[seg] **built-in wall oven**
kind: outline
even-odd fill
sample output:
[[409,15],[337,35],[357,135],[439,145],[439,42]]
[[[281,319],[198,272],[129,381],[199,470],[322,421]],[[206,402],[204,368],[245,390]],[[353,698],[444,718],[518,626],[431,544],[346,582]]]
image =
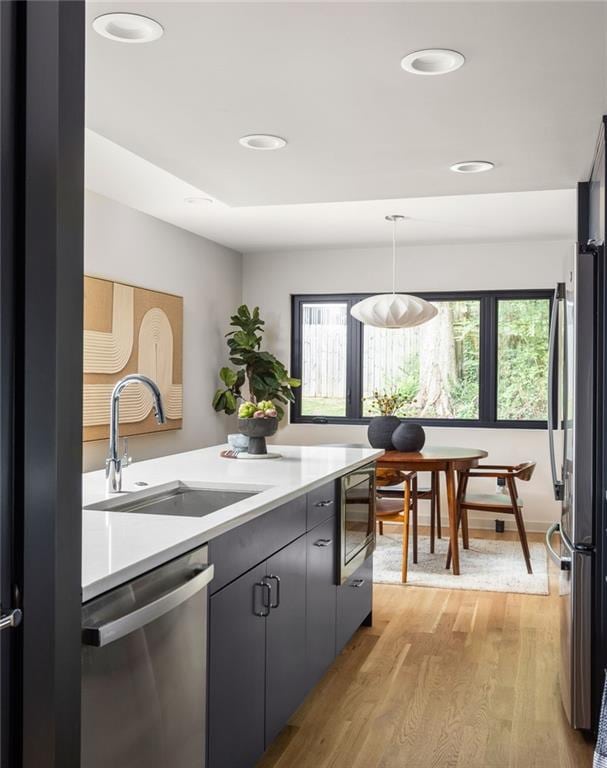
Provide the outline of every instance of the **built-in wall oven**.
[[353,471],[343,477],[341,485],[340,553],[339,564],[340,569],[339,576],[342,584],[346,581],[372,553],[375,547],[375,467],[373,463]]

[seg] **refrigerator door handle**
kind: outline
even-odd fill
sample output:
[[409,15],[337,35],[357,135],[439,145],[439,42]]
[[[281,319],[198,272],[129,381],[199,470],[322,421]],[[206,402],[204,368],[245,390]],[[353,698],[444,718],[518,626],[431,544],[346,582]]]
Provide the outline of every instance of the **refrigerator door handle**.
[[555,533],[560,533],[560,523],[555,521],[549,528],[546,533],[546,546],[549,556],[561,571],[567,571],[571,570],[571,557],[564,557],[558,554],[552,545],[552,539]]
[[557,339],[558,311],[559,303],[562,296],[563,287],[562,284],[558,284],[555,290],[551,314],[549,342],[548,400],[548,410],[547,419],[550,461],[555,500],[559,501],[564,499],[564,484],[563,480],[557,477],[557,472],[555,452],[554,435],[555,428],[554,421],[554,376],[556,356]]

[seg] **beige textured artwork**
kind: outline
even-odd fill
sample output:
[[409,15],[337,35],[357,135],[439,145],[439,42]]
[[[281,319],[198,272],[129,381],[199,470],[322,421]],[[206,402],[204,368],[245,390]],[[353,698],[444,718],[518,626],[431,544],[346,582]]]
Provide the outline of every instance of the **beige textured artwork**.
[[160,388],[167,418],[166,424],[158,426],[152,411],[152,398],[148,389],[137,383],[131,384],[122,392],[120,406],[120,434],[124,436],[182,428],[182,360],[183,298],[176,296],[87,276],[84,280],[84,336],[83,441],[106,439],[109,435],[110,396],[116,381],[130,373],[141,373],[153,379]]

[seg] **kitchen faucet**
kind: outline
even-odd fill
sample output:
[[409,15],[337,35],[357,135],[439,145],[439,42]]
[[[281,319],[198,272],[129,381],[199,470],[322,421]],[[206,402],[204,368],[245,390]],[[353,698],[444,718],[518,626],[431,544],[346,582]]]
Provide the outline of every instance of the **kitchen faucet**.
[[132,382],[139,382],[147,386],[152,393],[154,400],[154,410],[157,422],[162,425],[166,422],[160,391],[156,383],[150,378],[144,375],[135,373],[127,375],[117,382],[112,392],[111,399],[110,423],[109,455],[106,461],[106,488],[108,493],[117,493],[122,491],[122,473],[123,465],[128,465],[129,458],[125,439],[125,451],[122,457],[118,457],[119,429],[119,408],[120,396],[125,387]]

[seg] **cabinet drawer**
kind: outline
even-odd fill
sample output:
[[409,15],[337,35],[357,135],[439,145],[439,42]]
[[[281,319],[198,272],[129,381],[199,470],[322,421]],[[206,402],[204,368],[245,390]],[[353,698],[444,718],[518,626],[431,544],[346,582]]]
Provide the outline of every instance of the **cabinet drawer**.
[[302,495],[288,503],[266,513],[257,518],[226,533],[209,542],[209,562],[214,564],[215,576],[211,584],[212,594],[254,566],[268,558],[294,540],[306,532],[306,496]]
[[331,517],[335,517],[337,511],[338,499],[338,481],[332,481],[324,485],[309,492],[307,496],[307,529],[309,530]]
[[355,632],[372,611],[373,558],[369,557],[346,582],[337,588],[336,644],[336,652],[339,653],[347,643]]

